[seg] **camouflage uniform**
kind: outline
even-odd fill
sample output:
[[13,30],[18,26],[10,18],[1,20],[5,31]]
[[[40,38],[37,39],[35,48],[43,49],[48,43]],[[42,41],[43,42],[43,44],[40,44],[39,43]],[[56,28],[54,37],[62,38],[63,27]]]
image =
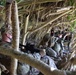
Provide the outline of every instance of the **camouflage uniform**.
[[[30,67],[29,75],[38,75],[40,71],[37,69],[33,67]],[[33,56],[35,58],[39,60],[40,60],[40,56],[41,57],[39,53],[34,53]]]

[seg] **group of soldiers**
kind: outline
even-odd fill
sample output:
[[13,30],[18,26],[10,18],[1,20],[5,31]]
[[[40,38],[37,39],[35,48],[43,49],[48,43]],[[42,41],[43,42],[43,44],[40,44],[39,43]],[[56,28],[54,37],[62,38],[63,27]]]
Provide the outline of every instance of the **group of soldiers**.
[[[19,47],[20,51],[22,51],[26,53],[32,57],[37,58],[35,59],[40,60],[42,61],[48,65],[49,65],[52,70],[52,68],[55,69],[60,69],[66,64],[60,65],[62,61],[63,62],[66,63],[68,54],[71,52],[71,44],[70,46],[71,42],[72,36],[73,33],[66,30],[61,31],[59,30],[55,32],[54,28],[53,30],[52,28],[51,32],[46,34],[43,38],[39,45],[40,46],[36,46],[34,43],[30,42],[30,43],[27,41],[26,45],[18,44],[20,45]],[[39,70],[30,66],[29,65],[19,61],[18,64],[18,69],[17,71],[18,75],[43,75]],[[2,34],[2,39],[1,41],[3,45],[4,43],[7,48],[8,44],[9,46],[12,40],[12,35],[10,33],[6,33],[2,28],[1,36]]]
[[[19,49],[22,50],[29,55],[32,57],[33,57],[38,60],[40,60],[49,65],[52,70],[53,68],[56,69],[58,68],[56,66],[53,59],[46,54],[46,49],[42,48],[39,48],[37,47],[33,44],[27,43],[26,46],[23,47],[27,48],[23,50],[24,49]],[[18,75],[43,75],[39,70],[26,64],[19,61],[19,62],[18,66],[19,64],[18,69]],[[24,69],[22,72],[21,68],[25,68]],[[25,65],[25,67],[21,67],[23,66],[21,65]],[[27,65],[28,67],[27,69],[26,67]],[[24,45],[20,45],[22,46]],[[20,48],[21,48],[21,47],[20,46]],[[25,50],[27,51],[24,51]],[[31,63],[32,63],[32,62],[31,61]],[[28,70],[28,71],[27,72],[27,70]]]
[[[27,53],[32,55],[32,57],[33,57],[44,62],[45,63],[50,66],[50,68],[56,69],[60,69],[64,67],[67,61],[69,53],[71,53],[71,40],[73,35],[72,34],[74,33],[67,31],[67,29],[63,31],[58,30],[58,31],[55,32],[53,28],[51,31],[51,32],[46,34],[43,38],[38,47],[37,45],[36,47],[35,43],[30,42],[29,44],[27,41],[26,45],[21,45],[20,43],[20,50],[26,52],[24,53],[28,52]],[[25,74],[26,75],[43,75],[40,71],[35,68],[31,67],[29,67],[29,70],[27,74]],[[18,72],[20,72],[18,75],[24,75],[24,74],[20,74],[21,72],[19,71],[21,70],[19,67],[18,71],[19,70]],[[23,50],[22,47],[25,47]]]

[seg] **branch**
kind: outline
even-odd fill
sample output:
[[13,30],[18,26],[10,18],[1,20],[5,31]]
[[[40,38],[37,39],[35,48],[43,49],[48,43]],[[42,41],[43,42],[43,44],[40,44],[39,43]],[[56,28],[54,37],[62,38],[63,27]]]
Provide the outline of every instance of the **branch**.
[[12,4],[12,40],[13,38],[12,43],[12,47],[17,50],[19,49],[19,41],[20,33],[19,24],[18,11],[17,2],[14,1]]
[[[47,25],[51,25],[50,24],[58,19],[63,16],[73,11],[71,10],[68,11],[62,14],[50,21],[45,24],[40,26],[41,27],[37,27],[35,30],[34,28],[32,32],[31,30],[31,34],[47,26]],[[76,9],[75,8],[75,10],[76,10]]]
[[[38,68],[43,73],[47,75],[48,74],[48,75],[51,75],[50,73],[48,74],[49,71],[50,71],[50,69],[49,66],[45,64],[38,60],[37,60],[34,58],[30,56],[28,54],[11,49],[0,47],[0,53],[5,54],[5,55],[11,56],[12,58],[16,58],[19,59],[19,61],[25,62],[24,63],[29,64],[31,66]],[[43,70],[45,70],[43,71]],[[32,62],[33,62],[33,63]],[[45,65],[45,66],[44,66]],[[46,73],[47,73],[47,74]]]
[[70,6],[69,6],[67,7],[61,8],[57,10],[57,12],[61,12],[69,10],[74,7]]
[[25,45],[26,38],[27,34],[24,34],[28,32],[27,31],[29,20],[29,16],[28,14],[25,18],[25,14],[23,18],[25,19],[23,19],[24,23],[24,24],[23,28],[24,27],[23,31],[22,44]]
[[[14,1],[12,3],[12,48],[16,50],[19,50],[19,43],[20,31],[19,33],[20,29],[19,31],[19,25],[18,12],[17,3],[18,2]],[[17,68],[17,63],[18,65],[17,61],[18,63],[17,59],[15,59],[11,58],[11,75],[18,75],[16,74]]]
[[[2,47],[0,47],[0,53],[10,56],[14,58],[18,59],[18,60],[30,65],[31,66],[32,66],[38,69],[45,75],[76,75],[76,71],[72,72],[74,71],[70,72],[72,71],[68,71],[53,69],[55,70],[50,69],[50,67],[46,64],[41,61],[38,60],[25,53],[21,52],[15,50]],[[76,58],[73,59],[76,61]],[[31,63],[32,62],[34,63]]]
[[46,18],[53,15],[58,15],[64,13],[64,12],[69,10],[74,7],[70,6],[68,6],[68,7],[57,9],[56,12],[52,13],[47,12],[47,13],[42,16],[42,18],[46,16]]
[[[25,5],[29,6],[27,5],[33,5],[34,4],[34,0],[28,0],[30,1],[26,0],[28,1],[25,0],[21,2],[19,2],[18,6],[27,6]],[[64,1],[62,0],[36,0],[35,4],[37,4],[49,2],[55,2]]]

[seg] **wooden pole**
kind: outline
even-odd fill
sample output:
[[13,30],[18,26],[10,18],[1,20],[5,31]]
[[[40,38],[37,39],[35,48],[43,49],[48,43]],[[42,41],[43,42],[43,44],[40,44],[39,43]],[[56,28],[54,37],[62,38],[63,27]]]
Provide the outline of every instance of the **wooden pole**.
[[11,27],[11,2],[8,1],[10,0],[6,0],[6,6],[5,11],[6,9],[6,14],[5,21],[6,19],[5,24],[7,29],[10,30],[9,27],[10,25]]
[[24,20],[26,19],[26,21],[24,21],[24,27],[22,28],[24,28],[23,33],[23,35],[22,44],[25,45],[26,38],[27,34],[26,35],[28,26],[29,19],[29,15],[25,16],[27,17],[24,16]]
[[[12,6],[12,48],[16,50],[17,52],[19,49],[19,34],[20,36],[19,30],[20,32],[19,27],[19,23],[18,14],[18,10],[16,1],[13,1]],[[11,58],[11,75],[18,75],[16,74],[17,70],[17,64],[18,60],[16,59]]]

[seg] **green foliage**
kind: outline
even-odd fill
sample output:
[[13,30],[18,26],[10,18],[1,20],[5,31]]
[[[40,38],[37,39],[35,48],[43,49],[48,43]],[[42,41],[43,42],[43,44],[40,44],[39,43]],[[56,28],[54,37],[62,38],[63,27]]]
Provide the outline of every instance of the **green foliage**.
[[0,0],[0,5],[5,6],[6,0]]
[[75,0],[68,0],[68,5],[73,6],[75,4]]
[[68,15],[67,18],[69,21],[72,19],[71,15]]
[[70,6],[74,6],[76,2],[76,0],[68,0],[68,5]]
[[16,0],[18,2],[22,0]]
[[75,29],[76,26],[76,21],[74,21],[72,25]]
[[[6,2],[6,0],[0,0],[0,5],[5,6]],[[16,0],[18,2],[22,0]]]
[[70,29],[73,33],[74,31],[76,26],[76,22],[75,20],[72,24],[71,22],[71,29]]

